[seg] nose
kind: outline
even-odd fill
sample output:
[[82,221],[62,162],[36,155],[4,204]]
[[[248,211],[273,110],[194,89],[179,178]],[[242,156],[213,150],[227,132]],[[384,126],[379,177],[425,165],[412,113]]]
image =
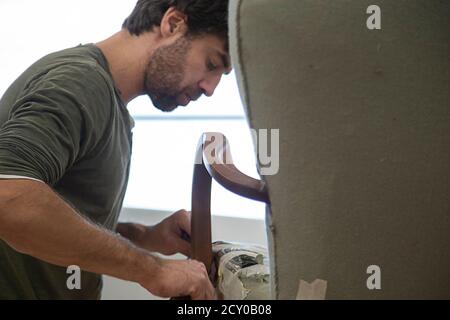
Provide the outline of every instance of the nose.
[[211,75],[200,81],[199,86],[202,91],[202,93],[208,97],[211,97],[220,81],[222,75]]

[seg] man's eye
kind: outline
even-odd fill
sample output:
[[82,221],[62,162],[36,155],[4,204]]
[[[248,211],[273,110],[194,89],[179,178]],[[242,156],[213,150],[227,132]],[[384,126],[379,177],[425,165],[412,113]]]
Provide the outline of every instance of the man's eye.
[[213,63],[210,61],[208,61],[207,66],[207,67],[209,71],[213,71],[217,69],[217,66]]

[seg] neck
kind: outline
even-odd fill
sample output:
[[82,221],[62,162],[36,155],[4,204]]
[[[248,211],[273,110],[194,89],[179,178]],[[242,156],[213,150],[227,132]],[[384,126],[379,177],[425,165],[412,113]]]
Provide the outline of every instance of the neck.
[[145,93],[144,89],[145,71],[151,57],[155,49],[156,38],[155,34],[148,32],[138,37],[130,34],[126,30],[122,30],[106,40],[96,43],[96,45],[103,53],[107,59],[114,82],[120,93],[122,101],[127,104],[135,98]]

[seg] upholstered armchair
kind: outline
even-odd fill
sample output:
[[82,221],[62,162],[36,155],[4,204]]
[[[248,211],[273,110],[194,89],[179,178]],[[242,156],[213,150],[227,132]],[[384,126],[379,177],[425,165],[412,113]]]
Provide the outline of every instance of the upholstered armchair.
[[[232,0],[230,6],[230,31],[231,53],[250,127],[254,129],[280,129],[279,173],[262,177],[260,181],[240,175],[234,167],[213,165],[206,156],[196,167],[197,179],[194,183],[193,214],[194,254],[209,265],[211,261],[210,234],[202,229],[209,224],[207,211],[197,221],[195,213],[209,207],[209,184],[212,177],[231,190],[267,204],[267,226],[271,269],[272,299],[293,299],[304,297],[301,286],[320,278],[324,295],[310,298],[343,299],[450,299],[450,4],[445,1],[380,1]],[[376,3],[381,11],[381,29],[370,30],[367,26],[367,7]]]

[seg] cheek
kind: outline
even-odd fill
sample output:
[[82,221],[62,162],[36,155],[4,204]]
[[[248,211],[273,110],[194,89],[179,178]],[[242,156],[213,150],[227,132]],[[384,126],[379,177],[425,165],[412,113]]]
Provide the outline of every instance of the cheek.
[[205,73],[207,72],[205,62],[207,58],[200,58],[201,54],[195,52],[191,52],[187,58],[184,73],[184,79],[183,81],[184,87],[189,86],[193,86],[198,87],[198,83],[205,77]]
[[197,89],[198,85],[198,84],[202,79],[203,76],[201,71],[200,73],[198,69],[189,69],[185,70],[184,76],[180,86],[182,88],[193,88]]

